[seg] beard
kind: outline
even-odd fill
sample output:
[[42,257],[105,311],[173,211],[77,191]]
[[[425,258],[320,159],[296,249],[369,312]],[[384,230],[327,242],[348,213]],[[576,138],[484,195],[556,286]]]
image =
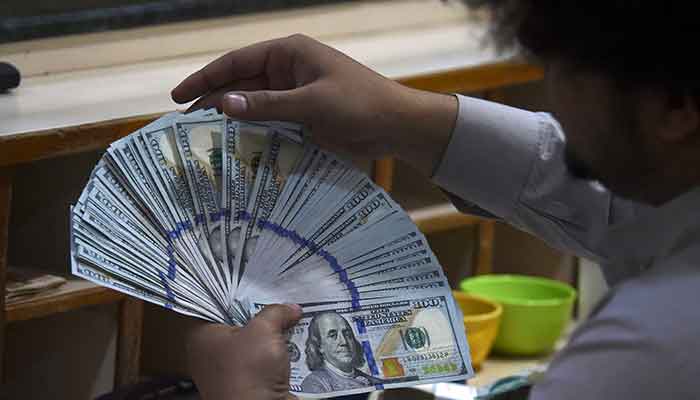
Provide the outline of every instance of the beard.
[[584,180],[599,180],[598,176],[588,164],[580,158],[573,152],[569,146],[566,146],[564,156],[564,161],[567,168],[569,174],[573,177],[577,179]]
[[[654,165],[650,160],[649,150],[638,140],[632,140],[629,136],[623,139],[619,138],[615,141],[608,141],[598,147],[597,156],[592,160],[586,160],[567,144],[564,150],[564,161],[568,174],[573,178],[579,180],[599,183],[615,195],[629,200],[644,201],[644,193],[649,190],[647,186],[648,177],[654,175]],[[618,131],[621,136],[628,133],[625,131]]]

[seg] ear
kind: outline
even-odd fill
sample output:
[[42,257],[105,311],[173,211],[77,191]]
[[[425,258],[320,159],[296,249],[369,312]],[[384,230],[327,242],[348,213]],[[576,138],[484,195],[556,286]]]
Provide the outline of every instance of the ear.
[[683,95],[670,95],[664,96],[666,99],[662,109],[661,119],[659,122],[657,133],[659,139],[664,142],[673,143],[683,142],[696,136],[700,133],[700,111],[697,100],[692,96],[685,94]]

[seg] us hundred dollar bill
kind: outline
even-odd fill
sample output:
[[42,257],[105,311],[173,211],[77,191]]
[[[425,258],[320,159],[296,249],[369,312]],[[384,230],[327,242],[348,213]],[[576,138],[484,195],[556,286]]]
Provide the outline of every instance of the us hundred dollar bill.
[[230,281],[230,271],[225,268],[220,230],[222,223],[220,209],[222,170],[221,152],[222,148],[222,138],[220,133],[222,129],[223,119],[218,116],[202,118],[193,118],[183,117],[175,121],[174,126],[177,148],[185,170],[185,174],[194,204],[196,229],[198,229],[198,243],[202,251],[211,261],[217,280],[225,289]]
[[[405,300],[395,301],[378,300],[366,301],[355,307],[335,304],[305,308],[303,318],[289,333],[288,348],[291,364],[290,391],[305,397],[318,398],[366,392],[378,389],[387,389],[448,380],[463,380],[473,375],[463,325],[454,323],[459,321],[452,298],[446,290],[444,295],[426,297],[418,292]],[[255,308],[262,309],[262,305],[256,303]]]
[[246,222],[243,229],[238,248],[244,249],[237,254],[235,270],[239,275],[244,272],[246,263],[252,258],[262,229],[258,221],[268,221],[286,181],[302,153],[302,147],[296,143],[288,140],[284,135],[274,132],[269,137],[269,147],[262,155],[256,177],[249,200]]
[[270,142],[270,138],[265,127],[247,124],[235,126],[233,121],[227,120],[223,140],[225,144],[224,153],[224,179],[226,187],[223,191],[223,197],[225,223],[224,230],[224,241],[226,245],[226,261],[231,272],[231,286],[235,288],[238,283],[240,266],[244,256],[251,251],[247,250],[245,236],[243,232],[246,226],[248,205],[263,155]]

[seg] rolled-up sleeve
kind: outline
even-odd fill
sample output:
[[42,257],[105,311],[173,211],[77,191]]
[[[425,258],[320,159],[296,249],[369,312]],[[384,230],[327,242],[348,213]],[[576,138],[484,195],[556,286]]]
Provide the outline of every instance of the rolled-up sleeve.
[[458,119],[452,136],[433,178],[434,182],[454,196],[478,206],[492,215],[505,219],[512,215],[518,199],[530,175],[536,154],[540,132],[540,117],[535,113],[495,103],[458,95],[460,105]]
[[598,183],[576,179],[569,174],[564,161],[564,135],[558,122],[548,114],[532,112],[465,96],[457,96],[460,104],[456,125],[442,159],[435,170],[433,181],[448,193],[456,207],[462,212],[500,219],[538,236],[554,247],[604,263],[610,255],[601,240],[612,223],[634,217],[637,205],[627,201],[616,199]]

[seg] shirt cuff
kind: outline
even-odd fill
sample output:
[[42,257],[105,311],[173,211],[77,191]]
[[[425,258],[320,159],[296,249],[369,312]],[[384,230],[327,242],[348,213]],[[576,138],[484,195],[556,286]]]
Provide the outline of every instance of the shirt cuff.
[[457,95],[459,102],[459,111],[455,127],[447,147],[433,177],[434,182],[449,192],[501,218],[510,217],[525,186],[538,150],[540,138],[541,117],[536,113],[478,99]]

